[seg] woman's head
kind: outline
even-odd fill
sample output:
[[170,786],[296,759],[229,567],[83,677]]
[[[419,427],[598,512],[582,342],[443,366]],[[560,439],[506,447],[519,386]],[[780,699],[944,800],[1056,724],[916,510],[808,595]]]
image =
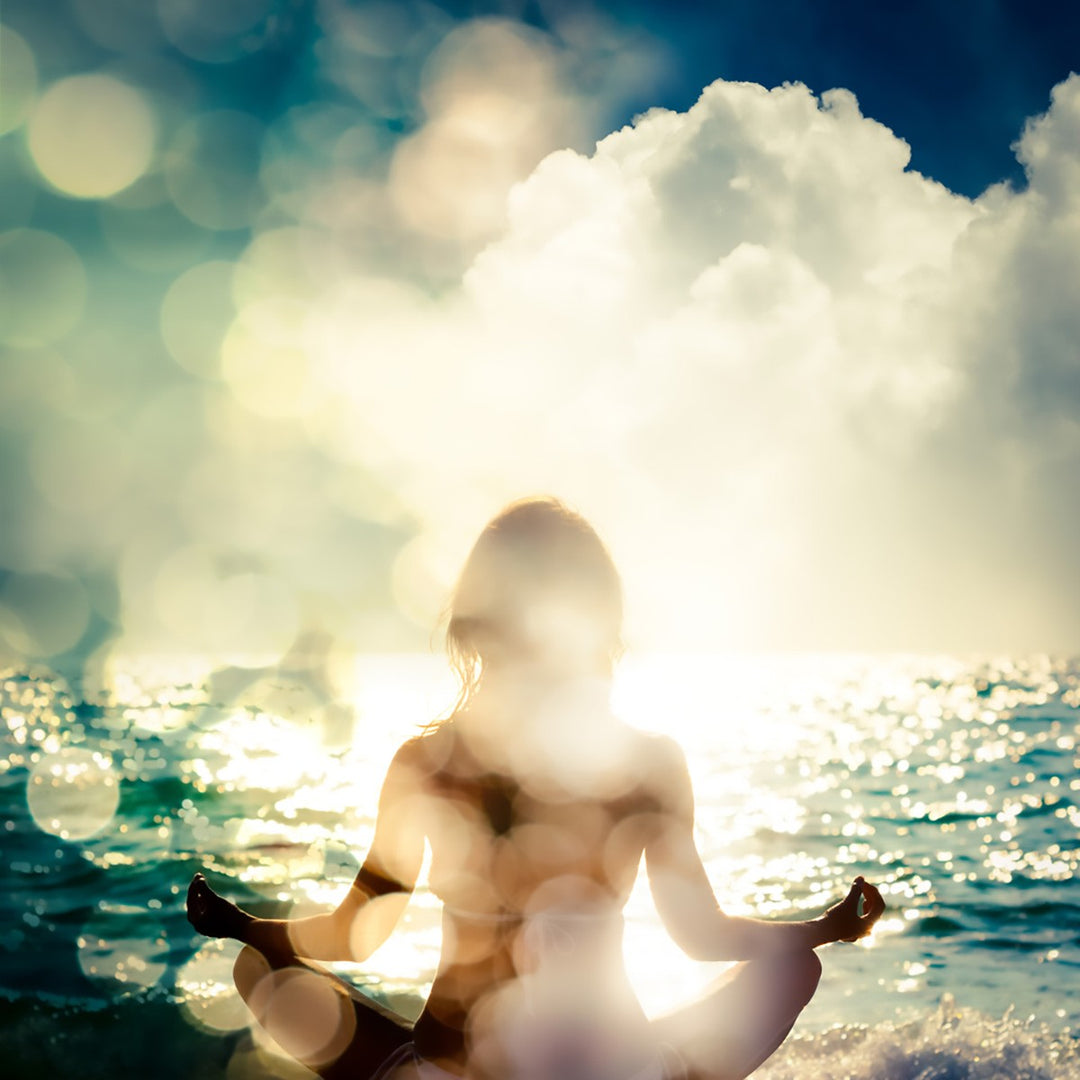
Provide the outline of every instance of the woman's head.
[[620,578],[603,543],[585,519],[554,498],[542,497],[513,502],[488,523],[470,552],[451,599],[447,636],[448,652],[463,681],[465,699],[475,691],[484,675],[503,667],[532,664],[567,673],[608,674],[621,648],[622,596]]

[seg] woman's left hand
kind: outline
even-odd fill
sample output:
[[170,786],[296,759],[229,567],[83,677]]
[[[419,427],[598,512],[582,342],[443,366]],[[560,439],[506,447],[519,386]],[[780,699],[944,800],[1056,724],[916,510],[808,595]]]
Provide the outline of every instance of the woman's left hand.
[[[885,903],[878,889],[860,877],[856,878],[844,900],[828,909],[824,917],[830,932],[829,940],[851,942],[867,937],[885,909]],[[863,902],[863,911],[859,912],[860,901]]]
[[196,873],[189,886],[186,903],[187,915],[189,921],[196,931],[208,937],[238,937],[242,928],[250,918],[235,905],[215,892],[201,873]]

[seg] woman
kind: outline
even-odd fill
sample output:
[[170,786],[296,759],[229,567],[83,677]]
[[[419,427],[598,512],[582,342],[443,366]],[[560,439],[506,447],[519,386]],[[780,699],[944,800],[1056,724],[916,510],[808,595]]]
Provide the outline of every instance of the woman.
[[[219,896],[196,874],[188,895],[189,920],[203,934],[236,938],[247,945],[236,963],[236,984],[255,1014],[283,1046],[325,1077],[499,1080],[723,1080],[747,1076],[780,1044],[816,988],[820,970],[816,947],[867,935],[885,907],[878,890],[858,877],[845,900],[809,922],[767,922],[728,916],[719,910],[693,839],[693,797],[684,755],[671,739],[630,729],[611,715],[607,702],[613,664],[620,650],[621,584],[609,555],[589,523],[554,499],[513,503],[488,524],[473,547],[453,595],[447,632],[449,655],[462,680],[462,692],[452,716],[402,745],[389,768],[381,794],[373,845],[347,896],[333,913],[295,920],[256,919]],[[426,839],[431,851],[430,886],[444,904],[440,967],[422,1013],[414,1025],[349,989],[312,961],[363,960],[390,934],[419,873]],[[643,854],[658,913],[674,940],[694,959],[739,961],[710,993],[677,1013],[650,1022],[634,997],[622,961],[622,914]]]

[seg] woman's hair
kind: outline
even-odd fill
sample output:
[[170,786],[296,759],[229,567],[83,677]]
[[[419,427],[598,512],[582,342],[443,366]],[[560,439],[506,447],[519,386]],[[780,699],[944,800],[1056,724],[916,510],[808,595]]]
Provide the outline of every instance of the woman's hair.
[[603,542],[582,516],[551,496],[519,500],[506,507],[486,525],[469,554],[450,600],[446,649],[463,687],[455,711],[461,710],[478,690],[485,673],[504,663],[559,655],[599,674],[607,674],[621,651],[622,591],[619,575]]

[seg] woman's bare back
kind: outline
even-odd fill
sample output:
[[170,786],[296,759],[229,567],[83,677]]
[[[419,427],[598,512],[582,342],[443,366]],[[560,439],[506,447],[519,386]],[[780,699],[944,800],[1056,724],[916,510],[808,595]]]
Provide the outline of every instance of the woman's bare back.
[[[487,1045],[493,1058],[503,1051],[499,1041],[483,1033],[514,1031],[513,1048],[567,1045],[590,1041],[592,1054],[611,1054],[613,1074],[624,1073],[648,1050],[648,1025],[627,979],[622,959],[622,909],[634,882],[650,833],[658,828],[663,814],[663,792],[657,762],[663,759],[662,741],[603,717],[608,753],[598,756],[590,778],[580,754],[561,777],[557,768],[541,767],[535,755],[515,761],[489,754],[479,725],[456,719],[405,744],[397,760],[405,775],[400,796],[407,806],[400,828],[425,834],[431,846],[430,888],[444,903],[442,962],[424,1014],[416,1025],[416,1046],[425,1057],[463,1058],[467,1040],[475,1066],[478,1045]],[[493,1059],[488,1065],[494,1073],[503,1064]],[[600,742],[593,731],[593,753]]]

